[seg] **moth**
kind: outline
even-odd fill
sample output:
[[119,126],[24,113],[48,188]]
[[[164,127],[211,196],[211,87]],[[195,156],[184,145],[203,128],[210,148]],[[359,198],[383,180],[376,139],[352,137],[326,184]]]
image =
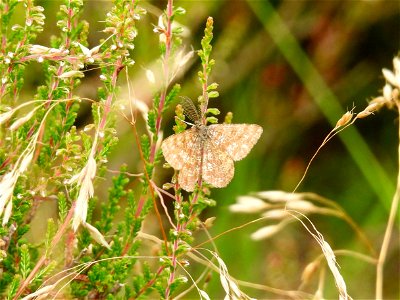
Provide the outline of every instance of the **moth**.
[[254,124],[214,124],[207,126],[201,123],[200,114],[192,101],[188,98],[184,98],[183,106],[185,110],[185,114],[194,122],[193,126],[183,132],[172,135],[162,142],[161,148],[165,159],[174,169],[179,170],[178,181],[180,187],[186,191],[191,192],[195,189],[196,184],[200,179],[214,187],[219,188],[226,187],[232,179],[234,175],[234,161],[238,161],[247,156],[250,151],[259,139],[263,131],[261,126]]

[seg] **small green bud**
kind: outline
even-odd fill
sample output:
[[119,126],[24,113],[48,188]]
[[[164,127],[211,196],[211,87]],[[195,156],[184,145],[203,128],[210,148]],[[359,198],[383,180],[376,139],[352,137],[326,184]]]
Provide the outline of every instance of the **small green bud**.
[[181,7],[177,7],[174,11],[174,14],[177,15],[182,15],[186,14],[186,10],[185,9]]
[[233,117],[233,116],[232,112],[228,112],[225,117],[224,123],[227,124],[231,124]]
[[177,27],[173,29],[172,32],[172,33],[177,35],[182,34],[183,30],[183,28],[181,27]]
[[210,91],[212,92],[208,92],[208,97],[211,98],[215,98],[219,97],[219,93],[216,91]]
[[207,119],[206,119],[208,123],[215,124],[219,123],[218,122],[218,119],[214,117],[207,117]]
[[202,71],[198,71],[198,76],[201,82],[203,83],[204,81],[204,75]]
[[214,115],[219,115],[220,113],[220,111],[216,108],[208,108],[207,111],[207,113]]
[[218,84],[214,82],[215,83],[210,84],[207,88],[207,91],[209,91],[217,89],[219,85]]

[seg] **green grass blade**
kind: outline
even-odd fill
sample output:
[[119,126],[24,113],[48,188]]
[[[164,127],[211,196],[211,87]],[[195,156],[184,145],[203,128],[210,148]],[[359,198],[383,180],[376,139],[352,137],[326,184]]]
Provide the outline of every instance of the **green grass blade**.
[[[269,1],[255,1],[247,0],[250,6],[259,19],[263,24],[265,29],[270,35],[274,42],[303,83],[315,102],[329,122],[334,126],[344,112],[338,100],[319,73],[279,15]],[[349,127],[339,135],[349,153],[376,194],[386,209],[389,211],[394,188],[393,180],[389,178],[386,172],[379,163],[358,131],[353,127]]]

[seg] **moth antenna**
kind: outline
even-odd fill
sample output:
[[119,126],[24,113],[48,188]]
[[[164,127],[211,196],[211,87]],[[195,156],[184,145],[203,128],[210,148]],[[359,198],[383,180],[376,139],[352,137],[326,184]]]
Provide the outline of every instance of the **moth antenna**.
[[188,122],[182,119],[177,116],[175,116],[175,119],[177,119],[186,124],[191,126],[195,126],[195,124]]

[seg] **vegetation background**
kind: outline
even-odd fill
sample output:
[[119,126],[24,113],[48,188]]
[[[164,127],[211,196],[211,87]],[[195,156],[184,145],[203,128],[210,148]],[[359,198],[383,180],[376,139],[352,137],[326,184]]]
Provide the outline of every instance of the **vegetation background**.
[[[265,131],[260,140],[247,158],[235,164],[235,177],[226,189],[212,189],[212,198],[217,201],[217,206],[206,211],[204,218],[216,216],[215,225],[209,231],[215,235],[254,219],[257,215],[234,214],[228,210],[238,196],[257,191],[272,190],[292,191],[301,178],[309,160],[345,110],[361,111],[372,97],[380,94],[385,81],[381,72],[382,67],[391,68],[393,58],[400,48],[400,1],[249,1],[233,0],[189,1],[175,1],[175,6],[186,8],[186,15],[177,19],[187,30],[183,43],[198,50],[207,17],[212,16],[214,20],[213,58],[217,61],[210,80],[219,83],[220,97],[212,101],[211,105],[220,109],[223,117],[227,111],[233,112],[233,123],[253,123],[261,125]],[[376,250],[380,248],[397,175],[398,115],[393,111],[382,110],[375,115],[357,122],[354,127],[331,140],[318,155],[298,191],[310,191],[335,201],[343,207],[370,239]],[[268,222],[259,222],[226,234],[214,241],[232,276],[239,279],[289,290],[299,287],[303,268],[320,253],[320,248],[300,224],[293,223],[275,236],[263,241],[251,241],[250,234]],[[149,104],[155,90],[144,77],[144,70],[156,63],[159,56],[158,35],[153,33],[153,24],[157,24],[157,17],[166,6],[166,1],[147,1],[141,3],[149,12],[139,24],[134,59],[136,63],[129,74],[136,96]],[[375,267],[350,257],[340,256],[338,261],[350,295],[357,299],[373,298],[375,286]],[[367,252],[350,227],[342,219],[314,214],[310,218],[334,249],[349,249],[362,252]],[[110,159],[110,169],[118,169],[123,162],[128,163],[128,172],[140,172],[140,165],[129,126],[123,119],[118,121],[120,142]],[[386,299],[399,299],[399,231],[396,225],[386,265],[384,293]],[[84,19],[90,23],[89,46],[96,45],[104,37],[102,19],[112,4],[108,1],[85,1]],[[196,99],[201,89],[196,75],[200,67],[200,61],[193,59],[190,66],[177,81],[183,86],[181,94]],[[80,89],[80,96],[96,99],[99,73],[93,71],[86,74]],[[37,44],[48,45],[50,37],[57,32],[55,15],[46,13],[46,24],[44,32],[38,36]],[[56,213],[55,208],[44,207],[33,222],[32,237],[46,229],[42,219]],[[42,79],[35,67],[30,67],[25,86],[32,86],[32,96]],[[90,122],[90,107],[83,104],[77,121],[78,129]],[[59,1],[37,1],[47,12],[58,10]],[[159,185],[170,180],[171,172],[160,168],[157,180]],[[169,120],[165,120],[165,136],[172,134],[173,112],[171,108]],[[327,298],[335,298],[337,293],[329,273]],[[268,293],[249,290],[248,294],[258,298],[277,297]],[[221,289],[217,276],[209,283],[216,296]],[[126,80],[121,78],[121,98],[126,97]],[[149,231],[157,231],[159,226],[149,223]],[[360,134],[362,143],[352,135],[355,129]],[[285,28],[289,30],[295,40],[287,39]],[[366,156],[365,148],[372,153],[374,161]],[[98,196],[107,192],[96,189]]]

